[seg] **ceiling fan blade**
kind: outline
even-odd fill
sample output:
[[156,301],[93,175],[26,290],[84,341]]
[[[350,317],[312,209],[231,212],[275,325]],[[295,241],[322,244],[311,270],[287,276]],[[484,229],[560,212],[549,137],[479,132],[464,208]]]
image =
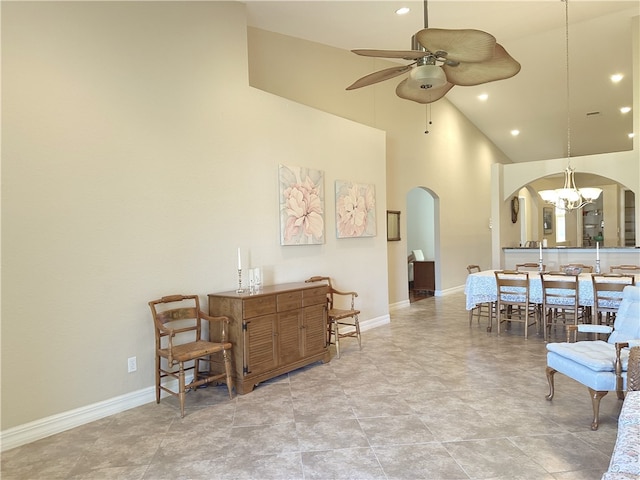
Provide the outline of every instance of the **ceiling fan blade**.
[[386,69],[369,74],[359,79],[345,89],[347,90],[352,90],[393,78],[409,71],[413,67],[410,65],[405,66],[400,66],[388,68]]
[[420,50],[387,50],[365,49],[357,49],[353,50],[350,50],[354,53],[363,56],[373,57],[392,58],[401,58],[407,60],[416,60],[425,56],[428,53]]
[[494,36],[486,32],[473,29],[448,29],[426,28],[416,33],[416,38],[421,45],[429,51],[435,53],[439,51],[446,52],[445,58],[460,62],[481,62],[489,60],[493,57],[496,40]]
[[434,102],[445,96],[446,94],[454,85],[450,83],[447,83],[440,87],[427,89],[417,88],[409,84],[407,79],[406,79],[399,83],[396,89],[396,94],[401,98],[414,101],[422,104],[426,104]]
[[471,86],[509,78],[517,74],[520,70],[521,66],[516,60],[512,58],[500,44],[496,44],[495,49],[495,55],[491,60],[479,63],[467,63],[461,62],[458,66],[443,65],[442,67],[447,77],[447,81],[455,85],[466,86]]

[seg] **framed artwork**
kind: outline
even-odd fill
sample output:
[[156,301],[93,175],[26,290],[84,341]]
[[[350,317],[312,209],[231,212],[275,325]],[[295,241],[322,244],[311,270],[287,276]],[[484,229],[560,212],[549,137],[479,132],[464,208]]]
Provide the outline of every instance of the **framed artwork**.
[[335,185],[336,213],[336,232],[337,238],[371,237],[376,235],[375,196],[375,186],[371,184],[361,184],[348,181],[336,180]]
[[287,166],[279,165],[279,185],[280,237],[281,245],[302,245],[323,244],[325,240],[324,207],[324,172],[304,167]]
[[387,241],[401,241],[400,230],[400,211],[391,211],[387,210]]
[[553,233],[553,207],[543,207],[543,234],[549,234]]

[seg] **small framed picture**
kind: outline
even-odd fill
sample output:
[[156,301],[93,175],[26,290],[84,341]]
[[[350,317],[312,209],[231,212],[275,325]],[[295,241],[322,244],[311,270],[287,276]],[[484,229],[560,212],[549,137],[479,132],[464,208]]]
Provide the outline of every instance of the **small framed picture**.
[[387,241],[401,241],[400,230],[400,211],[387,211]]

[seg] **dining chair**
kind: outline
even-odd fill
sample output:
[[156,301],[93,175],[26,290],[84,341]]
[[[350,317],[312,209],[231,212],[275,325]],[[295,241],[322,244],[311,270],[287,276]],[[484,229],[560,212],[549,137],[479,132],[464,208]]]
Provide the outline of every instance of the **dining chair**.
[[[354,291],[340,291],[332,287],[331,278],[326,276],[314,276],[304,281],[307,283],[324,281],[328,286],[327,300],[328,304],[327,319],[328,317],[327,344],[335,344],[336,348],[336,357],[340,359],[340,338],[353,337],[357,339],[360,350],[362,349],[359,319],[360,310],[355,308],[355,298],[358,297],[358,293]],[[348,327],[344,331],[342,327]]]
[[[523,323],[524,327],[524,338],[528,339],[528,328],[532,325],[537,325],[537,317],[535,305],[530,303],[529,296],[530,285],[529,284],[529,272],[524,271],[504,270],[499,271],[495,271],[497,300],[495,314],[497,322],[497,332],[499,336],[501,332],[501,323],[506,322],[509,326],[513,322]],[[533,320],[529,319],[533,316]]]
[[[539,271],[539,263],[528,262],[526,263],[515,264],[515,270],[518,271]],[[546,265],[542,264],[543,271],[547,270],[546,269]]]
[[[487,319],[487,331],[492,331],[492,320],[493,312],[495,307],[495,303],[491,302],[485,302],[477,305],[476,307],[469,311],[469,325],[471,326],[473,322],[473,317],[477,318],[478,325],[482,317]],[[471,264],[467,266],[468,275],[481,272],[481,268],[479,265]]]
[[580,263],[572,263],[568,264],[560,265],[560,271],[565,271],[565,269],[570,268],[578,268],[582,270],[582,272],[587,273],[592,273],[594,269],[593,265],[588,265]]
[[623,264],[621,265],[616,265],[610,266],[610,273],[631,274],[640,274],[640,265]]
[[609,325],[613,324],[622,299],[624,287],[627,285],[635,285],[635,275],[610,274],[591,274],[592,280],[594,297],[593,306],[593,323]]
[[573,275],[562,272],[544,272],[540,275],[542,286],[543,301],[542,308],[544,339],[548,341],[552,326],[557,325],[561,322],[564,327],[569,322],[574,325],[578,324],[579,319],[585,320],[587,317],[587,311],[579,305],[579,279],[577,274]]
[[[226,383],[230,398],[233,398],[232,393],[233,384],[231,364],[231,354],[232,344],[227,341],[227,326],[230,320],[225,316],[213,317],[206,315],[200,308],[198,295],[171,295],[149,302],[155,327],[155,351],[156,403],[160,403],[161,390],[179,398],[181,417],[184,417],[186,391],[208,383],[222,381]],[[224,365],[224,372],[200,371],[200,362],[207,362],[211,368],[214,361],[211,356],[221,352]],[[213,342],[204,338],[202,325],[204,320],[209,322],[209,329],[219,333],[219,342]],[[161,381],[168,376],[178,381],[177,391]],[[186,372],[191,372],[192,376],[187,384]]]

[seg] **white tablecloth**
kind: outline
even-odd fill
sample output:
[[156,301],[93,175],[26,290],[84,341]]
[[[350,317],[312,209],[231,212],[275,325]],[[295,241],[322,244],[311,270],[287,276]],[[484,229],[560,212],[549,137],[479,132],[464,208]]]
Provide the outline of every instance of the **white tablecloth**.
[[[497,300],[497,290],[494,270],[488,270],[468,275],[465,286],[466,302],[466,309],[471,310],[481,303],[494,302]],[[593,287],[591,273],[583,273],[579,275],[579,304],[582,306],[593,306]],[[531,303],[542,304],[542,286],[540,276],[538,272],[529,272],[529,295]],[[640,275],[635,275],[636,284],[640,283]]]

